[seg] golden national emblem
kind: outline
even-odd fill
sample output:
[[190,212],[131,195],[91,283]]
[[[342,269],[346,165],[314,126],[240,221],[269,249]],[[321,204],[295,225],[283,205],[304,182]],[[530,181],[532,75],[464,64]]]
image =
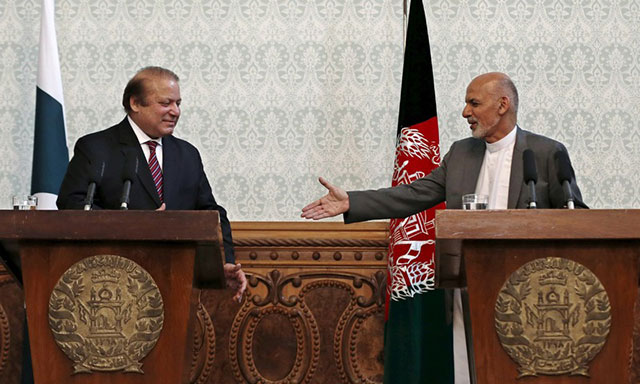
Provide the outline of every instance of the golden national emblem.
[[611,326],[611,315],[609,298],[602,284],[591,271],[579,263],[563,258],[538,258],[524,265],[514,272],[504,284],[499,293],[495,306],[495,326],[500,342],[507,353],[518,366],[519,377],[543,375],[577,375],[588,376],[588,365],[604,346]]
[[74,364],[74,373],[98,371],[119,371],[143,373],[141,361],[156,344],[163,326],[164,316],[163,301],[158,287],[148,272],[131,260],[115,255],[96,255],[84,259],[70,267],[59,280],[55,286],[49,300],[49,325],[57,344]]

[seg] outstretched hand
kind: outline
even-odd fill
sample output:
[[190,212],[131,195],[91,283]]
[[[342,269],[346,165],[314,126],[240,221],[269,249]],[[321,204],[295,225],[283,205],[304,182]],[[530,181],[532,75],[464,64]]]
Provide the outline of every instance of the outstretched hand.
[[302,209],[301,217],[308,219],[318,220],[338,215],[348,211],[349,207],[349,195],[341,188],[333,185],[320,176],[319,181],[329,192],[323,197],[309,204]]
[[247,285],[247,280],[245,275],[241,268],[240,264],[225,263],[223,267],[227,287],[235,291],[234,300],[241,302],[243,293],[246,289]]

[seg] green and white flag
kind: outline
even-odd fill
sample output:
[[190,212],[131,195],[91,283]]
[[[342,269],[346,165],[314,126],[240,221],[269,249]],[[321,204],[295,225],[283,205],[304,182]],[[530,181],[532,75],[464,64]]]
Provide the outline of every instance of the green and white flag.
[[36,90],[36,104],[35,125],[31,189],[31,194],[38,196],[38,209],[56,209],[56,201],[58,192],[68,164],[69,158],[66,136],[62,84],[55,27],[55,0],[43,0],[42,5],[38,71]]

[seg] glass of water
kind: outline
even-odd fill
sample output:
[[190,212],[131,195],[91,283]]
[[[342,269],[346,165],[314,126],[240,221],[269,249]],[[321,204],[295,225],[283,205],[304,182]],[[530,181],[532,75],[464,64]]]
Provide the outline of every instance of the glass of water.
[[26,196],[13,196],[12,198],[13,210],[35,210],[37,206],[37,197],[32,195]]
[[462,196],[462,206],[464,210],[483,210],[487,209],[488,201],[488,196],[486,195],[471,194],[467,194]]

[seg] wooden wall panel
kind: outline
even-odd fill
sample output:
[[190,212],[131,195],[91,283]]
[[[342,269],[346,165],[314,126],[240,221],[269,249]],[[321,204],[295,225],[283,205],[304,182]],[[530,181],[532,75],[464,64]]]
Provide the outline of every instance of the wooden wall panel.
[[[370,223],[345,226],[341,223],[284,223],[249,222],[232,224],[237,261],[242,264],[249,279],[249,288],[241,303],[233,303],[230,291],[201,291],[201,303],[214,324],[216,345],[209,360],[212,368],[208,378],[196,373],[202,383],[242,383],[271,382],[320,383],[381,383],[383,368],[382,360],[387,239],[387,223]],[[207,360],[203,351],[197,360]]]
[[634,321],[633,343],[633,359],[631,363],[631,370],[630,379],[631,383],[640,383],[640,287],[638,288],[636,304],[634,310],[634,315],[635,323]]
[[22,352],[24,320],[24,297],[21,289],[0,263],[0,383],[7,384],[18,384],[20,381],[22,358]]

